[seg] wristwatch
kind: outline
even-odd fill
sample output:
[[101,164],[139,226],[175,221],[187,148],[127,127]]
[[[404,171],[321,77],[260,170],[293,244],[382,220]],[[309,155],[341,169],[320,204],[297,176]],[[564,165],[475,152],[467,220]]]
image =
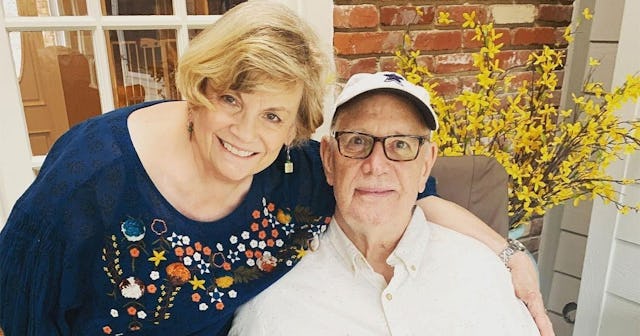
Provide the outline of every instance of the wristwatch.
[[499,257],[508,269],[510,269],[509,268],[508,264],[510,259],[515,253],[519,251],[522,252],[526,251],[526,247],[519,241],[515,239],[509,239],[507,240],[508,244],[498,255]]

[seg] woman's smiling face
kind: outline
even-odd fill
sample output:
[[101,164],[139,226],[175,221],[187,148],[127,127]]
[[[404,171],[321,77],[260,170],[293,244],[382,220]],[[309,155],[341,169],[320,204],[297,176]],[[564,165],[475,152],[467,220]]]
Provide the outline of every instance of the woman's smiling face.
[[209,112],[203,108],[193,112],[194,140],[196,144],[197,154],[203,162],[207,172],[224,181],[239,182],[263,170],[274,162],[284,144],[288,144],[294,139],[298,111],[303,91],[301,83],[291,87],[280,87],[274,90],[249,92],[242,92],[230,90],[222,92],[207,92],[215,109]]

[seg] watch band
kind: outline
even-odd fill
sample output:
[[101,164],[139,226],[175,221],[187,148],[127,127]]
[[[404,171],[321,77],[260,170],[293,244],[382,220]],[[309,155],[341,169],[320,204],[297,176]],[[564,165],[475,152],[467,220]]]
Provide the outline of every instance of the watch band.
[[515,239],[507,239],[508,244],[498,255],[501,260],[508,269],[509,269],[508,263],[512,256],[519,251],[522,252],[526,251],[526,247],[519,241]]

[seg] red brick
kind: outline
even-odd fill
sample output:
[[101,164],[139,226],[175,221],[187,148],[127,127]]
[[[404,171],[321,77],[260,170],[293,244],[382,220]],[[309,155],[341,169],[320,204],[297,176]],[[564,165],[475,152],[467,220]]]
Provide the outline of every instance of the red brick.
[[439,74],[444,74],[461,72],[470,71],[474,70],[473,63],[473,58],[471,54],[465,53],[459,53],[455,54],[449,54],[439,55],[435,56],[433,72]]
[[339,28],[370,28],[378,26],[379,22],[379,14],[376,6],[364,4],[362,5],[356,5],[334,6],[333,15],[334,27]]
[[463,15],[465,13],[470,14],[475,11],[476,13],[476,22],[484,23],[488,23],[488,18],[487,11],[485,6],[475,5],[444,5],[442,6],[437,6],[435,10],[435,17],[437,18],[440,12],[449,13],[449,19],[455,21],[447,25],[441,25],[436,22],[437,25],[442,26],[455,26],[453,27],[460,26],[465,22]]
[[525,66],[527,62],[528,58],[532,51],[528,50],[521,50],[519,51],[509,50],[507,51],[503,51],[497,54],[495,59],[499,59],[499,67],[505,70],[516,67]]
[[377,58],[373,57],[366,58],[361,58],[353,60],[348,60],[340,58],[336,65],[337,74],[338,80],[346,80],[354,74],[359,73],[372,73],[378,71],[378,62]]
[[395,57],[390,56],[388,57],[380,57],[379,63],[380,69],[380,71],[396,71],[397,68],[396,61]]
[[392,53],[402,45],[403,36],[403,32],[362,32],[348,33],[336,32],[334,35],[334,46],[335,50],[338,55],[376,54],[387,53]]
[[555,32],[556,38],[556,46],[563,47],[569,46],[567,45],[569,44],[567,41],[564,36],[564,32],[566,27],[559,27],[561,28],[556,28],[556,34]]
[[435,87],[435,91],[440,95],[446,98],[454,96],[459,93],[460,86],[460,82],[457,78],[453,77],[439,77],[432,80],[439,84]]
[[411,34],[413,42],[413,48],[419,50],[457,50],[461,49],[462,35],[461,31],[426,31],[412,32]]
[[383,26],[397,26],[395,25],[405,26],[409,24],[429,24],[433,22],[434,18],[435,8],[432,6],[419,6],[424,14],[420,16],[416,11],[416,6],[385,6],[380,8],[380,21]]
[[538,8],[537,20],[543,21],[569,23],[571,20],[573,10],[573,6],[569,5],[549,5],[541,4]]
[[478,82],[476,77],[474,76],[461,76],[457,77],[459,78],[461,85],[461,90],[462,92],[475,90],[475,86]]
[[556,42],[556,29],[552,27],[535,27],[531,28],[527,27],[514,28],[511,35],[512,39],[512,45],[516,46],[537,45],[545,44],[548,45],[554,45]]
[[527,72],[517,72],[511,73],[508,75],[513,75],[514,77],[511,81],[509,91],[515,91],[523,85],[524,81],[526,81],[529,85],[532,83],[533,77],[533,72],[529,71],[525,71]]
[[[466,49],[480,49],[483,45],[482,41],[474,40],[476,34],[474,29],[465,29],[463,32],[462,46]],[[495,33],[502,33],[502,37],[500,37],[495,43],[504,43],[503,47],[509,46],[511,41],[510,30],[506,28],[497,28]]]

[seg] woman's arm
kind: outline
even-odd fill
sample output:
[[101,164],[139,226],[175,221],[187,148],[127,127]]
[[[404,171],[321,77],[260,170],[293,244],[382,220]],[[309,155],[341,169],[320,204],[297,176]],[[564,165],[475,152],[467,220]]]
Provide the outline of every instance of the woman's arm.
[[[434,196],[429,196],[416,201],[423,210],[428,220],[476,239],[482,242],[498,254],[507,246],[506,240],[473,214],[459,205]],[[515,293],[527,306],[542,336],[551,336],[555,335],[545,309],[540,291],[537,270],[530,257],[522,252],[517,252],[509,261]]]

